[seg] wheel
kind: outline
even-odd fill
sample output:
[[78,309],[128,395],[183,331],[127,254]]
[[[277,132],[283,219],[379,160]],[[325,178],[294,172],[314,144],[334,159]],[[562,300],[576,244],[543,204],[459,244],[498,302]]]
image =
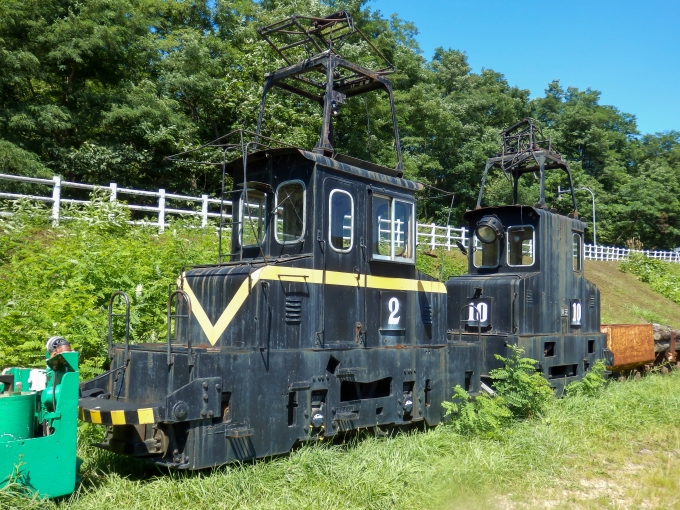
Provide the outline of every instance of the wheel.
[[634,379],[636,380],[640,380],[642,376],[641,372],[636,370],[635,372]]
[[669,368],[666,366],[662,366],[661,369],[661,373],[664,375],[668,375],[669,373]]
[[624,382],[626,381],[626,377],[622,375],[621,374],[618,378],[619,383],[620,382]]

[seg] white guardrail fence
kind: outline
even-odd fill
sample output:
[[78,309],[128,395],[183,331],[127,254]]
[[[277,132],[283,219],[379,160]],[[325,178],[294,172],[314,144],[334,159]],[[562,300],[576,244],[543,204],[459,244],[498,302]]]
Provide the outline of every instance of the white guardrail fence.
[[[52,220],[56,225],[61,219],[61,204],[87,204],[87,200],[68,198],[62,196],[64,190],[69,188],[93,191],[97,189],[109,192],[111,201],[115,201],[122,197],[126,207],[132,211],[142,211],[156,217],[156,221],[140,220],[131,223],[157,227],[161,232],[169,225],[166,221],[169,215],[192,216],[200,216],[202,226],[207,226],[210,218],[219,218],[220,199],[202,195],[198,197],[167,193],[163,188],[156,191],[146,191],[118,187],[116,183],[111,183],[105,187],[65,181],[56,176],[51,179],[46,179],[0,174],[0,180],[43,185],[52,187],[50,195],[34,195],[0,192],[0,199],[25,199],[52,204]],[[418,223],[418,243],[433,248],[444,247],[448,250],[457,249],[456,240],[468,247],[467,235],[469,231],[464,227],[441,226],[433,223],[429,224]],[[640,252],[651,258],[671,262],[680,263],[680,252],[673,251],[634,250],[626,248],[585,244],[585,260],[616,261],[627,259],[631,252]],[[132,204],[129,198],[137,196],[157,199],[157,206]],[[223,220],[231,220],[231,214],[222,213]],[[222,203],[230,209],[232,202],[226,200]],[[195,204],[193,210],[189,204]]]

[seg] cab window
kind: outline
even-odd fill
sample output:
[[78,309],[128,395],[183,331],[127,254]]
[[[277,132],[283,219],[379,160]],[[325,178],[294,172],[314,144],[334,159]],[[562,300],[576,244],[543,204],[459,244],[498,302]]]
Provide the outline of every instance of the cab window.
[[535,242],[534,227],[527,225],[523,226],[514,226],[508,228],[507,237],[507,258],[508,266],[529,266],[533,265],[535,256],[534,250]]
[[244,247],[261,245],[264,240],[265,235],[266,205],[267,194],[258,190],[249,190],[241,194],[240,205],[240,224],[239,228],[241,245]]
[[573,261],[573,270],[577,272],[582,270],[583,250],[583,244],[582,235],[579,233],[573,233],[573,251],[572,255]]
[[276,226],[275,231],[275,236],[277,241],[282,244],[289,244],[296,243],[301,240],[304,234],[306,206],[305,199],[305,187],[302,181],[296,180],[280,183],[276,190],[275,219]]
[[483,243],[478,239],[476,235],[473,235],[473,265],[477,268],[497,268],[500,262],[500,255],[501,249],[500,240],[498,239],[490,243]]
[[372,203],[373,209],[372,218],[373,228],[372,251],[372,258],[376,260],[407,261],[414,262],[415,232],[414,217],[415,219],[414,203],[383,195],[374,194]]
[[329,198],[329,237],[331,248],[336,251],[346,253],[352,250],[354,235],[354,221],[353,198],[347,191],[335,189],[331,191]]

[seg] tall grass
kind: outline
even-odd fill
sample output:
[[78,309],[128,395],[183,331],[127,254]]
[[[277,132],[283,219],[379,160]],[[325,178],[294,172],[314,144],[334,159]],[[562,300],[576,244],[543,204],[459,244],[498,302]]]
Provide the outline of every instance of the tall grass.
[[[495,438],[459,434],[447,425],[423,432],[406,433],[384,438],[368,435],[340,444],[316,444],[305,446],[287,456],[195,473],[161,472],[152,467],[82,445],[84,481],[73,496],[56,502],[42,502],[43,507],[83,509],[120,508],[168,509],[173,508],[205,508],[338,509],[540,507],[546,498],[571,507],[634,507],[654,495],[651,507],[673,507],[679,483],[669,476],[645,477],[633,468],[644,461],[648,473],[660,473],[659,469],[680,469],[680,373],[664,376],[654,374],[641,380],[610,384],[595,396],[579,395],[551,401],[542,415],[527,421],[516,421]],[[630,478],[620,490],[620,504],[593,490],[581,491],[591,483],[614,483],[624,475]],[[11,504],[19,508],[35,508],[36,501],[14,497]],[[659,479],[672,486],[658,488]],[[676,457],[662,456],[671,450]],[[644,490],[633,489],[641,482]]]

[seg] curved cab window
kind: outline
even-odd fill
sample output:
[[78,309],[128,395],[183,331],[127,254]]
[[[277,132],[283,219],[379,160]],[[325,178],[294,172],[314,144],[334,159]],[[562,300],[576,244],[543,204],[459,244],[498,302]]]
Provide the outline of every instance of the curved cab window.
[[301,181],[295,180],[281,183],[277,188],[276,193],[275,237],[278,242],[282,244],[289,244],[296,243],[301,240],[304,234],[306,206],[305,199],[305,186]]
[[509,266],[529,266],[533,265],[535,257],[535,252],[534,248],[535,244],[534,227],[527,225],[523,226],[508,227],[507,240],[507,260]]
[[248,190],[246,199],[246,192],[242,193],[240,201],[240,218],[241,222],[239,227],[241,245],[244,247],[261,245],[264,240],[265,234],[266,208],[266,193],[258,190]]
[[354,234],[354,224],[353,201],[352,196],[344,190],[335,189],[331,191],[329,198],[329,238],[332,249],[339,252],[347,253],[352,249]]
[[373,259],[380,260],[404,261],[413,262],[415,241],[414,204],[391,197],[379,195],[373,195],[373,229],[372,252]]
[[582,270],[583,251],[583,247],[582,236],[580,233],[573,233],[573,252],[572,256],[573,260],[573,270],[577,272]]
[[498,267],[500,260],[500,242],[497,238],[493,243],[482,243],[475,235],[473,238],[473,265],[477,268],[494,268]]

